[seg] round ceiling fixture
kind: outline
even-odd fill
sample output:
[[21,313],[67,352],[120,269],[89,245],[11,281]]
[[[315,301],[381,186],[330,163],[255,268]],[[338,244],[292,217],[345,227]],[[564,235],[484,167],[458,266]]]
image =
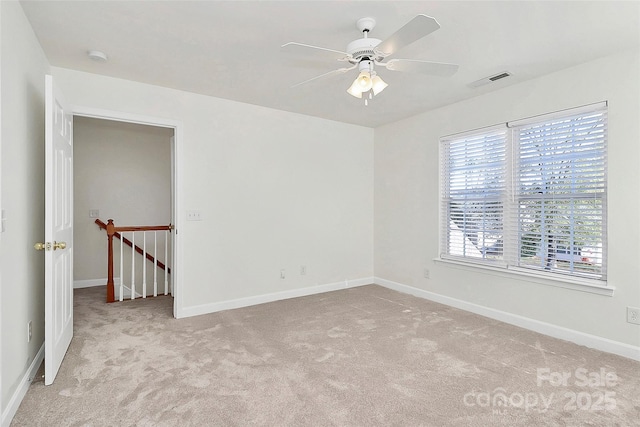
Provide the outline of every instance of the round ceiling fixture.
[[106,62],[108,58],[106,54],[104,52],[96,50],[89,50],[87,54],[90,59],[95,61],[98,62]]

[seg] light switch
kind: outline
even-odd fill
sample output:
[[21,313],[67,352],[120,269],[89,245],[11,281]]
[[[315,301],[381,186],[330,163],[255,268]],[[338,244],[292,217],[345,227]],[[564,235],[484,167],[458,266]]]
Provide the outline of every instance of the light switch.
[[97,209],[92,209],[90,210],[89,211],[89,217],[92,218],[99,218],[99,210]]
[[186,212],[187,221],[200,221],[202,220],[202,216],[200,211],[194,210],[190,210]]

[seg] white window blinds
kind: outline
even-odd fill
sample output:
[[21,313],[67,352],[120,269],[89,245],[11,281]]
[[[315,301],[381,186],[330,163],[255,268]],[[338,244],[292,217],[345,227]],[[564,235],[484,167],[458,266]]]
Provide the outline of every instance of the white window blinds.
[[467,260],[518,269],[576,276],[606,281],[606,172],[607,117],[606,102],[520,121],[441,139],[441,257],[461,258]]
[[545,119],[514,127],[514,144],[518,151],[515,194],[517,199],[517,230],[520,246],[518,261],[519,266],[590,277],[605,278],[604,264],[606,205],[606,152],[607,118],[606,109],[601,107],[594,110]]
[[442,253],[446,255],[486,259],[501,259],[503,250],[503,220],[505,187],[506,143],[507,128],[501,127],[443,141],[442,148],[441,172],[442,194],[442,215],[446,222],[443,238]]

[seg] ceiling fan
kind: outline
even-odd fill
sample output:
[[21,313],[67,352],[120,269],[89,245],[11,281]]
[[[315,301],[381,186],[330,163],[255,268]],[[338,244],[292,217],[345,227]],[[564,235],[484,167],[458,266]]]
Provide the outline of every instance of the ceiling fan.
[[365,99],[365,104],[388,86],[376,72],[375,67],[384,67],[388,70],[442,76],[449,76],[455,74],[459,65],[410,59],[386,59],[404,47],[426,36],[440,28],[439,24],[435,18],[421,14],[411,20],[384,41],[368,37],[369,32],[375,27],[376,22],[374,18],[366,17],[358,20],[356,26],[363,34],[363,38],[355,40],[348,44],[345,51],[337,50],[295,42],[289,42],[281,46],[285,51],[296,54],[312,54],[317,57],[323,57],[346,63],[350,65],[323,74],[301,82],[292,87],[296,87],[320,79],[326,78],[345,73],[357,68],[359,72],[358,76],[347,90],[352,96]]

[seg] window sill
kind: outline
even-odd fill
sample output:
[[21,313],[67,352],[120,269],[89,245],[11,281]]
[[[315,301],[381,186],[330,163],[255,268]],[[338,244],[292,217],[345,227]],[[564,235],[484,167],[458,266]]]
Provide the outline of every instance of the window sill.
[[603,282],[592,280],[573,277],[556,277],[556,275],[532,272],[522,269],[488,265],[467,261],[445,258],[435,258],[434,261],[439,262],[463,269],[476,271],[481,270],[488,274],[511,278],[517,277],[518,279],[544,285],[585,292],[608,296],[613,296],[615,288],[611,286],[602,285]]

